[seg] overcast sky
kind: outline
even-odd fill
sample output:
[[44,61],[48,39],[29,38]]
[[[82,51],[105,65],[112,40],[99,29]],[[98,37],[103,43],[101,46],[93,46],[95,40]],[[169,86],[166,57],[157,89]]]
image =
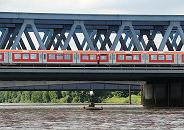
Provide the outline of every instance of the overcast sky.
[[87,13],[100,14],[169,14],[167,15],[172,14],[174,15],[179,14],[184,14],[184,0],[0,0],[0,12],[31,12],[62,13],[84,13],[89,14]]

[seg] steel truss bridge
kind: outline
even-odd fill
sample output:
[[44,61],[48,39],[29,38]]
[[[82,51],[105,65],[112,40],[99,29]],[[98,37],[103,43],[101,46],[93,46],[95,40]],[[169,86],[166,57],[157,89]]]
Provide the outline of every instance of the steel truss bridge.
[[[31,13],[22,13],[0,12],[0,49],[9,50],[7,49],[16,50],[80,50],[85,51],[89,50],[118,51],[183,51],[184,37],[184,16],[168,15],[105,15],[83,14],[53,14]],[[96,87],[96,89],[122,89],[121,85],[128,83],[117,83],[120,81],[128,81],[132,80],[137,81],[155,81],[159,80],[159,82],[165,80],[165,82],[174,80],[175,82],[183,80],[184,74],[184,67],[175,66],[167,67],[160,66],[144,67],[145,66],[137,67],[132,66],[115,68],[117,67],[97,67],[89,68],[81,67],[72,68],[74,67],[49,68],[45,67],[37,68],[33,66],[30,67],[0,66],[0,86],[2,91],[7,89],[14,90],[34,90],[59,89],[65,90],[67,85],[57,81],[71,81],[71,85],[67,88],[76,89],[92,89],[92,85],[101,86],[100,88]],[[73,85],[73,81],[90,81],[83,83],[83,87],[79,88],[78,82]],[[109,81],[112,80],[115,86],[112,85],[112,82],[102,84],[102,81]],[[51,84],[43,81],[53,81]],[[101,81],[99,82],[95,82],[91,83],[91,81]],[[22,81],[26,81],[22,86]],[[137,83],[135,84],[144,85],[141,83]],[[108,87],[110,83],[112,87]],[[60,89],[55,85],[60,86]],[[127,85],[123,87],[126,89]]]
[[129,51],[151,51],[149,50],[158,51],[181,51],[183,46],[184,40],[184,35],[183,31],[184,27],[184,16],[162,15],[118,15],[109,15],[67,14],[62,14],[20,13],[12,13],[0,12],[0,49],[8,49],[31,50],[94,50]]

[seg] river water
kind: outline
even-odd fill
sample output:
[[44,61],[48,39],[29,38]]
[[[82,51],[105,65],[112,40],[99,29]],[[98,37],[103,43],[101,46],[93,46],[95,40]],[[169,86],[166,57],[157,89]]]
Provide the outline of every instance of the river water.
[[117,130],[138,129],[143,130],[141,129],[150,130],[161,129],[166,130],[171,129],[175,130],[184,129],[184,109],[174,108],[176,109],[146,109],[139,105],[101,105],[104,109],[100,111],[88,111],[81,108],[85,105],[45,105],[41,104],[34,105],[14,104],[8,105],[10,104],[0,104],[0,129],[30,129],[30,130],[34,129],[38,130],[43,129],[54,129],[63,130],[67,129],[76,130],[94,130],[92,129],[103,130],[105,129],[110,130]]

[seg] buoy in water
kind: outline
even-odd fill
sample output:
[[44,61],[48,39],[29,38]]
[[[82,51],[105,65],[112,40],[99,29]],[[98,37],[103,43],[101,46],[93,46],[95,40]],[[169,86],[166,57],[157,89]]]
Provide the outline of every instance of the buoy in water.
[[84,106],[83,108],[86,110],[103,110],[103,107],[88,107],[90,106],[86,107]]

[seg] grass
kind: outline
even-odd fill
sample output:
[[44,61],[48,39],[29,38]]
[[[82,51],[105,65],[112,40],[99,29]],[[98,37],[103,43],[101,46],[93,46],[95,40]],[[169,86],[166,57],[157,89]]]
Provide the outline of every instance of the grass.
[[[129,103],[129,97],[123,98],[125,97],[121,97],[113,96],[115,97],[108,98],[103,100],[103,103],[116,103],[125,104]],[[137,95],[133,95],[132,94],[131,99],[132,104],[141,104],[141,96]]]

